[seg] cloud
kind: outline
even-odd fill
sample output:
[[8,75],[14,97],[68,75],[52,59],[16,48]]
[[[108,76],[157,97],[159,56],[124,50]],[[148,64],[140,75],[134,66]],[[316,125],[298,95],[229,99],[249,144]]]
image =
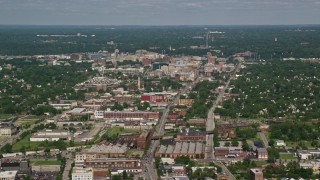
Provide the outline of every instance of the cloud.
[[[319,13],[320,4],[319,0],[0,0],[0,24],[31,22],[35,24],[49,23],[54,21],[63,24],[74,23],[95,24],[99,23],[108,24],[167,24],[165,23],[176,24],[186,23],[189,24],[210,24],[221,23],[226,24],[236,22],[240,22],[246,19],[250,20],[250,16],[254,17],[251,23],[282,23],[279,21],[287,21],[299,23],[305,23],[306,17],[310,17],[307,22],[319,23],[320,11]],[[304,19],[300,18],[303,13]],[[278,15],[278,19],[273,17]],[[206,17],[215,17],[214,19]]]

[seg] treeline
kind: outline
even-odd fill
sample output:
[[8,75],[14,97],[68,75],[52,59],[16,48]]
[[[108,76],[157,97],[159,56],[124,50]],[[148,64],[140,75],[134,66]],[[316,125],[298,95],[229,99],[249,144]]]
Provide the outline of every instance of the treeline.
[[223,116],[228,116],[234,118],[238,117],[247,118],[262,118],[285,117],[302,119],[306,120],[319,118],[320,114],[318,110],[320,103],[320,75],[320,64],[314,63],[310,63],[299,61],[284,61],[274,60],[272,61],[268,61],[264,64],[249,65],[247,68],[241,70],[241,76],[230,84],[235,87],[230,92],[240,94],[240,97],[224,101],[223,108],[217,108],[216,112]]
[[57,114],[58,112],[47,104],[48,101],[53,101],[57,99],[84,99],[84,91],[75,92],[72,87],[76,84],[84,81],[96,73],[90,69],[91,65],[88,63],[75,63],[70,61],[71,66],[48,66],[36,60],[24,60],[20,59],[18,60],[7,61],[1,60],[0,64],[9,63],[16,67],[11,70],[3,69],[0,73],[1,96],[0,107],[0,113],[11,114],[18,114],[22,112],[31,114],[40,115],[45,112],[49,112],[52,114]]
[[[124,52],[128,52],[132,53],[139,49],[144,49],[149,50],[150,47],[157,47],[154,51],[160,53],[165,52],[170,55],[184,54],[189,55],[203,55],[209,50],[205,49],[191,49],[190,46],[198,46],[206,44],[206,35],[208,31],[220,31],[226,33],[218,34],[210,34],[208,44],[213,49],[221,49],[225,56],[230,56],[237,52],[251,51],[258,52],[258,57],[265,59],[287,57],[320,57],[320,43],[319,39],[320,31],[320,26],[205,26],[173,26],[151,27],[135,27],[131,26],[106,27],[89,26],[83,27],[67,26],[53,26],[55,27],[37,26],[30,27],[22,26],[2,26],[0,29],[0,55],[24,55],[47,54],[73,53],[76,52],[94,52],[100,50],[105,50],[113,52],[116,48]],[[37,37],[38,34],[43,35],[74,35],[71,37]],[[115,45],[107,45],[107,41],[114,41]],[[89,37],[74,36],[78,33]],[[170,47],[176,50],[170,51]],[[294,31],[299,29],[301,31]]]

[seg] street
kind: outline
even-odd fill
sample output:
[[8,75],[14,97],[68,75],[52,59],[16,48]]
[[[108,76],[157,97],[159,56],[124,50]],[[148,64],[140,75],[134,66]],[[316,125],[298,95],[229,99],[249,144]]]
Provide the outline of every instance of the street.
[[[151,141],[150,146],[147,152],[144,156],[142,160],[142,164],[145,175],[144,177],[149,180],[154,180],[158,179],[158,176],[155,168],[153,162],[153,156],[156,149],[160,144],[160,140],[155,140]],[[164,126],[166,122],[170,109],[173,105],[178,103],[181,94],[185,94],[188,89],[188,88],[192,88],[200,81],[200,77],[193,82],[186,85],[176,96],[168,105],[166,109],[163,112],[163,114],[158,123],[155,129],[155,135],[160,135],[161,137],[164,133]]]
[[[232,75],[231,75],[226,84],[222,90],[217,97],[216,101],[214,102],[212,107],[211,108],[208,112],[207,120],[206,125],[206,130],[207,132],[214,131],[215,127],[214,112],[217,106],[222,102],[224,95],[226,89],[228,89],[230,83],[232,79],[233,79],[240,68],[241,67],[241,63],[238,63],[238,64]],[[207,160],[207,162],[213,162],[218,165],[224,170],[222,171],[226,173],[229,175],[230,179],[236,179],[223,163],[219,163],[216,161],[214,161],[215,157],[214,156],[214,148],[213,141],[214,135],[212,134],[208,134],[206,138],[205,156],[205,160]]]

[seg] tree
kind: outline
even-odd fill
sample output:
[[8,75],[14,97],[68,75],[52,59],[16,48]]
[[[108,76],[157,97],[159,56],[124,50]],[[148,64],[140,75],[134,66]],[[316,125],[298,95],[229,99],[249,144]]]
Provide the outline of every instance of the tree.
[[1,148],[1,152],[6,153],[12,153],[12,145],[8,143],[6,145]]
[[250,151],[251,150],[249,145],[246,140],[243,140],[242,143],[242,147],[244,151]]
[[232,140],[231,145],[231,146],[235,147],[239,146],[239,142],[236,140]]
[[126,171],[124,169],[122,176],[124,180],[128,179],[128,176]]
[[225,142],[224,146],[227,147],[229,147],[231,143],[228,141],[226,142]]
[[279,152],[276,148],[272,147],[270,148],[268,148],[268,159],[267,161],[271,163],[274,163],[276,160],[277,159],[281,158],[280,157]]
[[26,147],[24,145],[20,148],[20,152],[24,154],[25,156],[26,151]]
[[174,159],[176,165],[177,164],[182,164],[186,165],[190,163],[191,161],[189,157],[187,156],[181,156],[179,157],[178,157]]

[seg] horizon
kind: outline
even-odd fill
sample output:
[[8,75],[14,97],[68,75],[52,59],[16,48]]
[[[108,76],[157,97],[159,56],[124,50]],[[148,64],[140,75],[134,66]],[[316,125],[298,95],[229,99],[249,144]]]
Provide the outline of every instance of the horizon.
[[216,27],[235,26],[281,26],[320,26],[320,23],[316,24],[223,24],[201,24],[203,25],[197,24],[165,24],[161,25],[151,24],[147,25],[139,24],[118,24],[120,25],[112,24],[0,24],[0,26],[85,26],[95,26],[114,27],[126,27],[124,26],[131,27],[129,26],[136,27],[174,27],[183,26],[198,27],[202,27],[206,26],[211,27]]
[[27,0],[23,2],[16,0],[0,0],[0,24],[11,25],[95,25],[103,24],[116,25],[204,25],[208,24],[225,25],[241,25],[245,24],[252,25],[281,25],[304,24],[320,24],[320,10],[320,2],[317,0],[284,0],[280,1],[276,0],[200,0],[174,0],[119,0],[115,1],[109,0],[93,0],[89,1],[83,0],[66,0],[57,2],[46,0]]

